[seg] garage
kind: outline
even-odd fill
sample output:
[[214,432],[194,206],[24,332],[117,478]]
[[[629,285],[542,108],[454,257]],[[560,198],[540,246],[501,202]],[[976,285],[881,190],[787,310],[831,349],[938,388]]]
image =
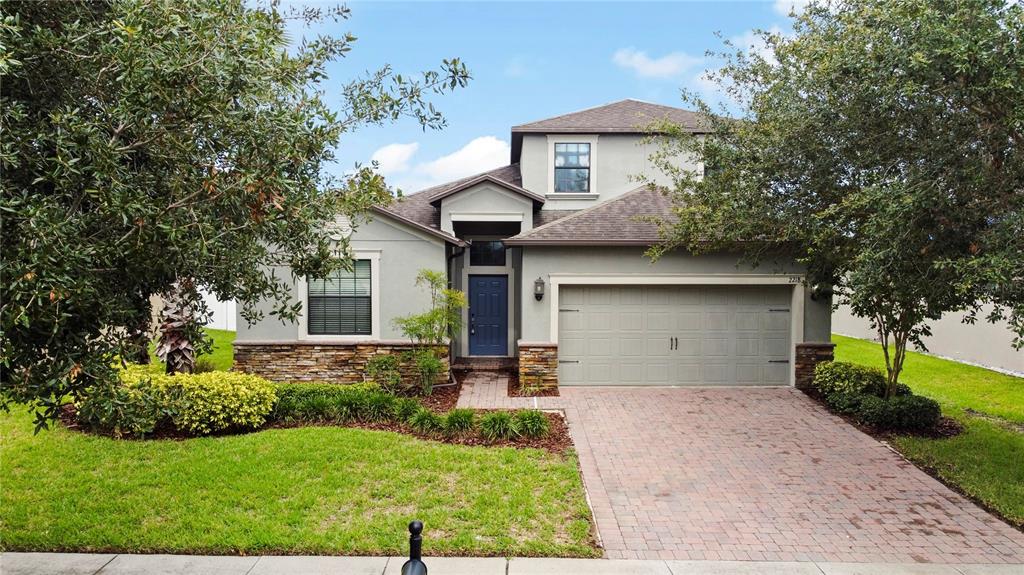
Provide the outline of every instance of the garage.
[[678,386],[725,385],[788,385],[790,381],[791,285],[561,285],[558,304],[559,385],[674,385]]

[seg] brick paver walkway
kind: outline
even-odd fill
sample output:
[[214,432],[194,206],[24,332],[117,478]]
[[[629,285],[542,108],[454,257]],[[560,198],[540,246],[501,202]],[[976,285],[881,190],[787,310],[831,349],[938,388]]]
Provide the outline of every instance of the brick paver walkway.
[[[882,444],[835,417],[800,392],[790,388],[563,388],[561,397],[537,398],[536,407],[566,411],[601,539],[609,558],[812,561],[969,563],[1024,563],[1024,535],[939,483]],[[459,405],[477,407],[534,407],[533,398],[507,398],[505,378],[491,374],[472,374],[465,383]]]

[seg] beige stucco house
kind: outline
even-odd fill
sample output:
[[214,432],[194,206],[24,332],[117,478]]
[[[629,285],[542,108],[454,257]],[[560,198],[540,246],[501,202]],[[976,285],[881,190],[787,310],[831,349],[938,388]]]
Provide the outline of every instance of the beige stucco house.
[[[670,201],[658,191],[638,184],[635,176],[660,177],[649,158],[656,145],[645,141],[644,127],[665,118],[695,133],[702,131],[696,113],[630,99],[513,127],[509,165],[415,193],[374,212],[372,220],[357,227],[350,239],[357,261],[354,271],[326,281],[297,280],[293,286],[304,305],[301,321],[290,325],[271,318],[251,326],[239,319],[235,368],[262,373],[274,379],[359,379],[367,356],[409,346],[392,322],[395,317],[426,310],[429,296],[412,284],[419,269],[445,270],[451,285],[466,292],[470,302],[463,331],[452,342],[450,353],[455,362],[484,358],[511,358],[523,376],[550,385],[793,385],[805,380],[817,359],[830,356],[830,299],[812,297],[799,264],[787,261],[754,268],[739,264],[735,254],[694,255],[677,251],[653,263],[643,253],[658,238],[656,227],[641,216],[671,217]],[[680,157],[680,165],[700,170]]]

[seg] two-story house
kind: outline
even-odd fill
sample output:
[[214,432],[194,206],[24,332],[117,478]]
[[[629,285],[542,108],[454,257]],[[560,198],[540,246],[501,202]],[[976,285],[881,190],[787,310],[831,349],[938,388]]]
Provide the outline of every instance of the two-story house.
[[369,355],[409,347],[392,319],[429,308],[429,296],[413,283],[419,269],[446,270],[451,286],[466,292],[470,303],[462,331],[451,344],[451,358],[501,357],[517,360],[521,376],[548,385],[790,385],[806,380],[815,361],[831,355],[829,297],[815,297],[804,284],[802,267],[792,262],[754,268],[740,264],[736,254],[693,255],[679,250],[652,263],[643,252],[659,239],[656,227],[642,216],[671,217],[670,202],[661,192],[638,184],[635,176],[661,177],[649,159],[657,144],[645,143],[644,126],[665,119],[700,134],[698,115],[685,110],[632,100],[623,101],[513,127],[510,165],[417,192],[374,212],[372,221],[359,225],[350,238],[357,262],[352,270],[325,281],[297,281],[293,287],[304,305],[301,321],[290,325],[271,318],[251,326],[239,319],[235,369],[257,372],[274,379],[357,380]]

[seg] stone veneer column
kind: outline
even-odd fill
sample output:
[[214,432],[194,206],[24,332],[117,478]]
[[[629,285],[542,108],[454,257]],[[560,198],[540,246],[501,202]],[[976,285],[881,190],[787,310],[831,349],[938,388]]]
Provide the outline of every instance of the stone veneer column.
[[554,343],[528,343],[520,342],[518,346],[519,360],[519,375],[521,384],[536,385],[545,388],[558,388],[558,346]]
[[795,357],[796,362],[795,369],[795,387],[802,390],[809,389],[813,383],[815,367],[818,363],[833,361],[835,344],[826,342],[806,342],[796,344]]

